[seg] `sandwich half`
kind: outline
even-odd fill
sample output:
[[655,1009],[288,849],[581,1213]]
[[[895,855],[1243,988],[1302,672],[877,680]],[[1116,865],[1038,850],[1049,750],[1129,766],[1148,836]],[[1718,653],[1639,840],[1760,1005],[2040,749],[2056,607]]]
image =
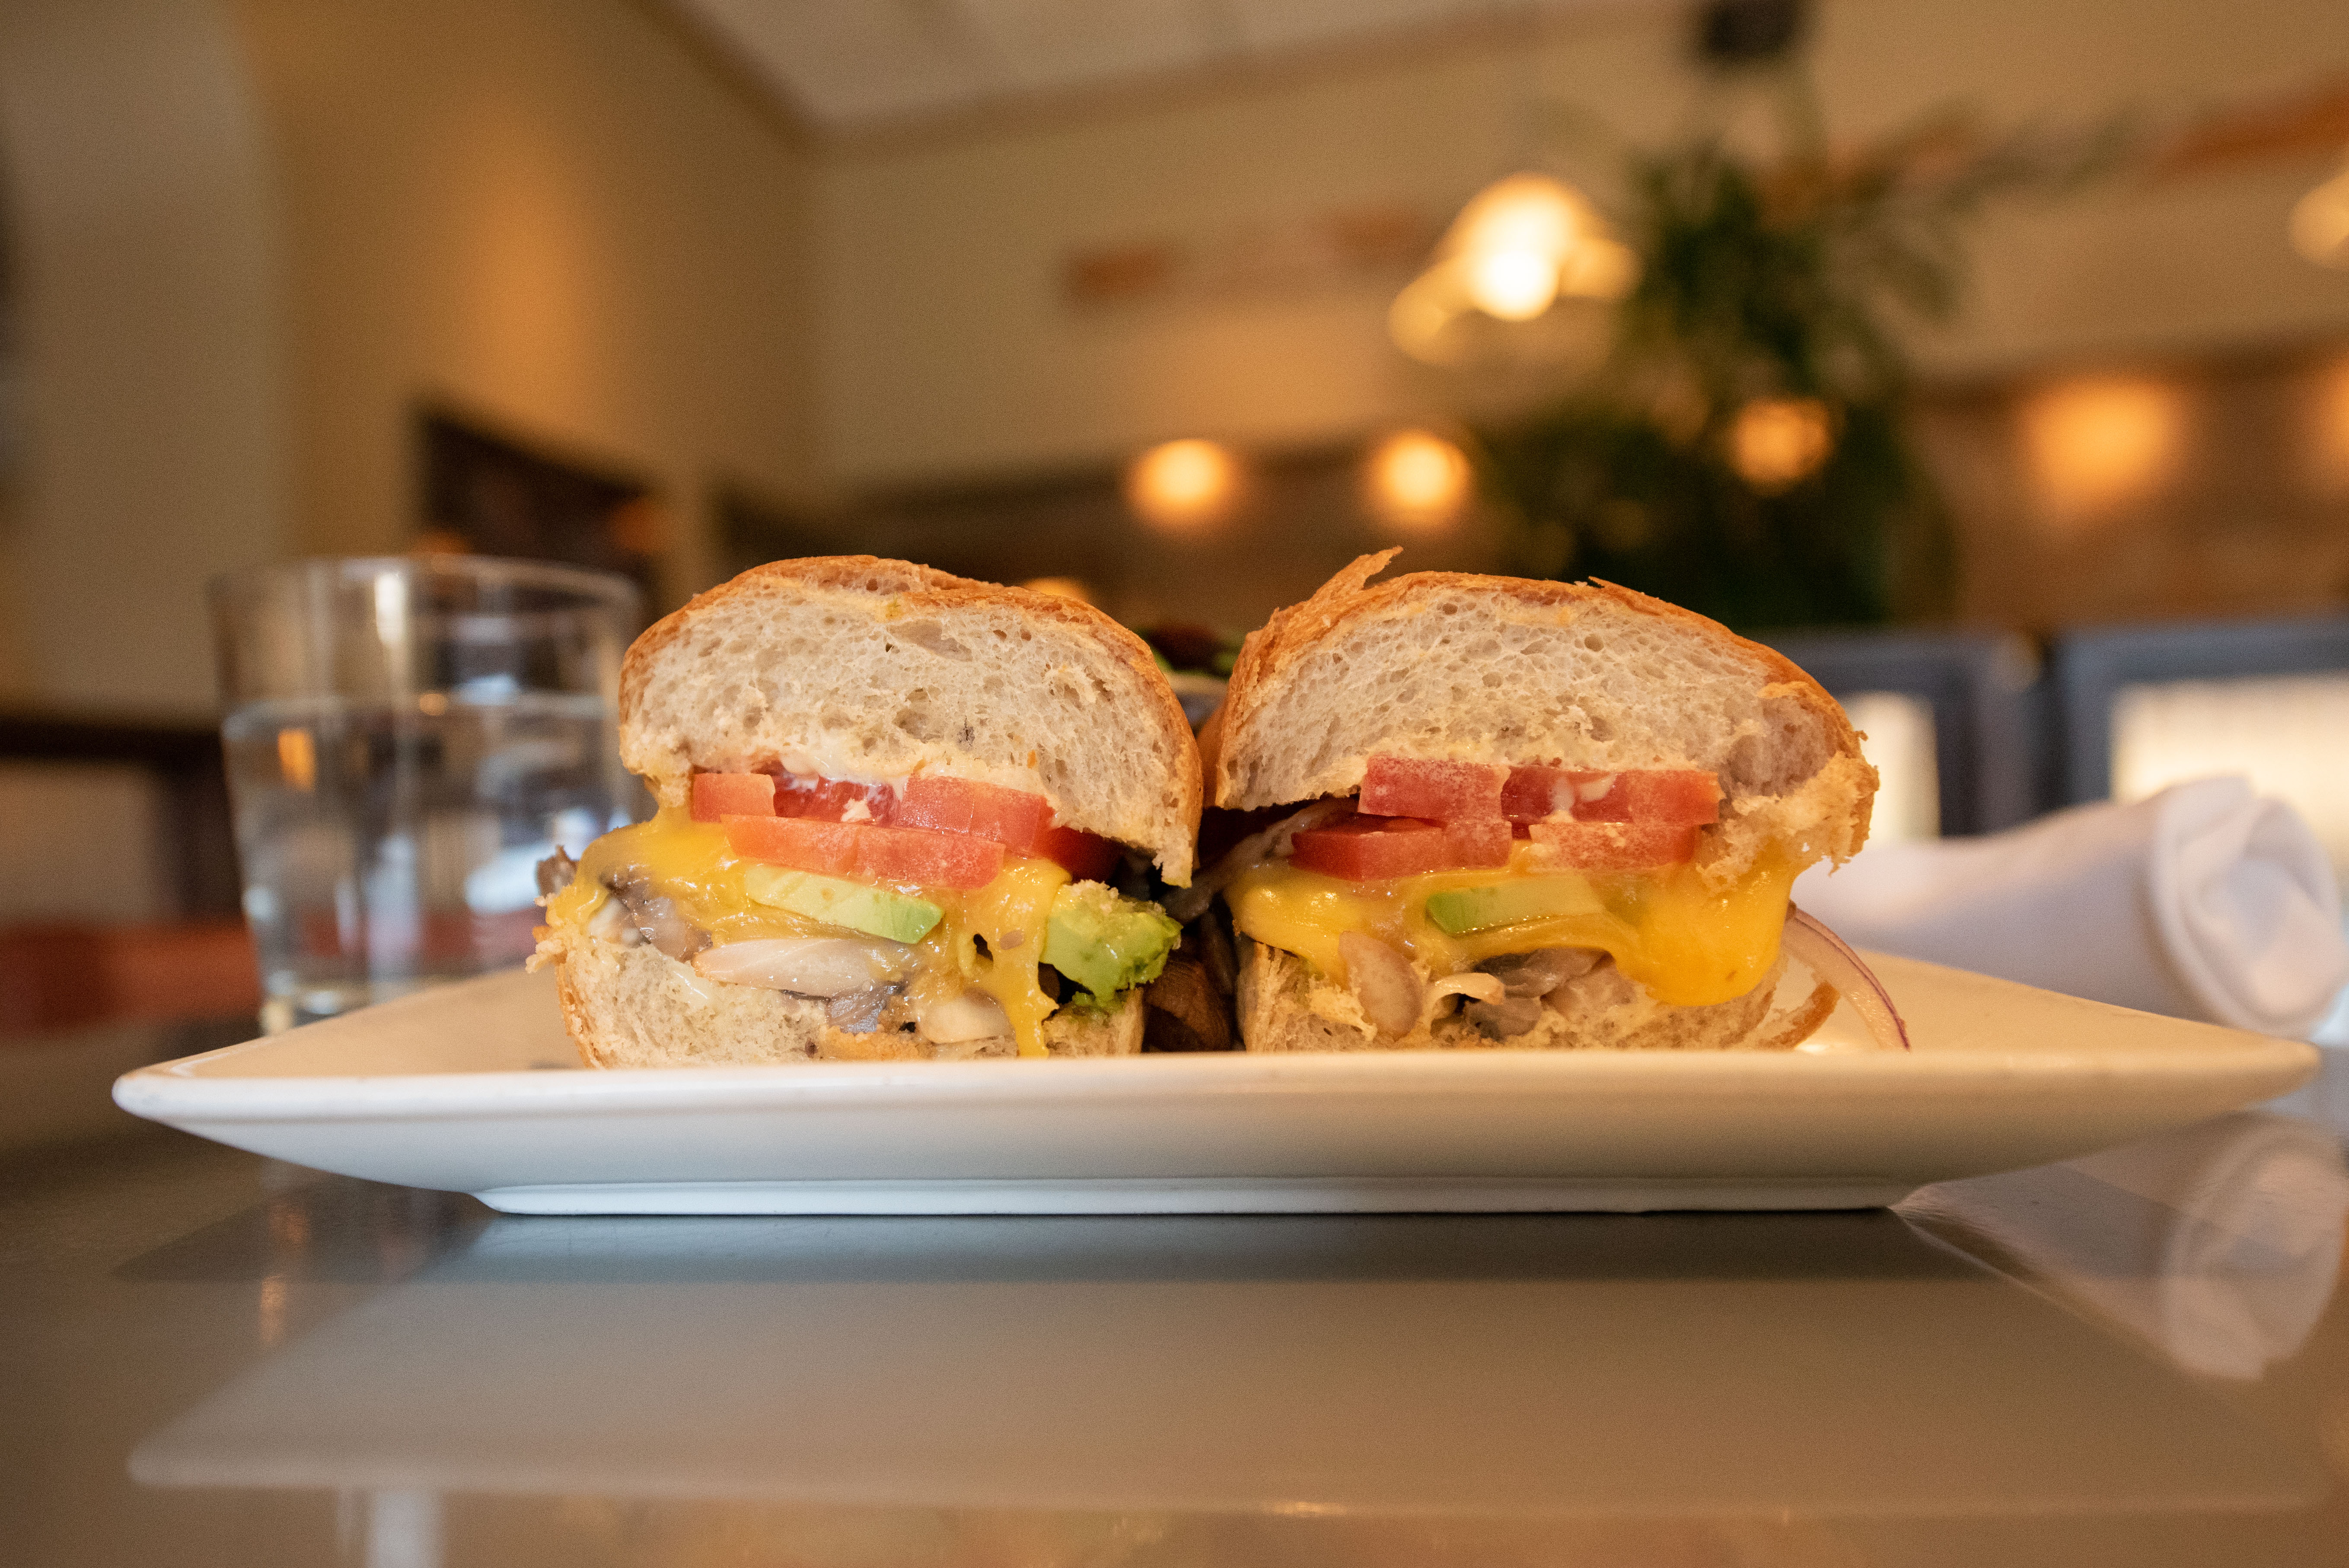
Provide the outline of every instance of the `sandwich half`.
[[1618,587],[1427,573],[1371,584],[1392,551],[1359,559],[1305,603],[1279,612],[1244,645],[1225,704],[1201,737],[1216,805],[1257,815],[1253,832],[1173,904],[1188,920],[1220,892],[1237,940],[1238,1026],[1247,1050],[1484,1047],[1791,1047],[1818,1026],[1837,1000],[1826,983],[1779,985],[1793,879],[1821,858],[1847,859],[1866,838],[1876,779],[1839,705],[1793,664],[1700,616]]
[[1141,640],[1089,605],[867,556],[775,562],[702,595],[643,634],[620,673],[621,758],[651,787],[658,814],[541,868],[546,915],[536,962],[557,965],[563,1013],[585,1060],[603,1067],[1133,1053],[1143,1038],[1142,985],[1158,974],[1180,931],[1155,905],[1119,890],[1142,888],[1145,863],[1176,887],[1188,883],[1202,794],[1198,757],[1180,706]]

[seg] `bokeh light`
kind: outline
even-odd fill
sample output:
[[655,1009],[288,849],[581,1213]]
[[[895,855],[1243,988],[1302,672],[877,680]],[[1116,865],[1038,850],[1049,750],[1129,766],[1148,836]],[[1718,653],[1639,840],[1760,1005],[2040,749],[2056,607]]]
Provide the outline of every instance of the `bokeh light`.
[[1377,516],[1410,532],[1433,532],[1450,525],[1462,512],[1471,491],[1472,470],[1467,459],[1456,444],[1431,432],[1414,429],[1398,432],[1379,443],[1371,453],[1365,469],[1369,503]]
[[1731,465],[1750,488],[1765,494],[1782,491],[1817,471],[1833,450],[1834,432],[1832,417],[1825,404],[1814,398],[1761,398],[1745,403],[1733,421],[1729,438]]
[[2032,479],[2051,516],[2070,524],[2094,521],[2116,507],[2155,492],[2176,467],[2183,444],[2186,421],[2183,397],[2175,387],[2143,377],[2089,377],[2052,387],[2031,399],[2023,409],[2023,434]]
[[1147,524],[1170,531],[1191,531],[1212,525],[1226,513],[1239,490],[1239,466],[1230,451],[1215,442],[1195,438],[1165,442],[1143,452],[1130,468],[1125,484],[1128,501]]

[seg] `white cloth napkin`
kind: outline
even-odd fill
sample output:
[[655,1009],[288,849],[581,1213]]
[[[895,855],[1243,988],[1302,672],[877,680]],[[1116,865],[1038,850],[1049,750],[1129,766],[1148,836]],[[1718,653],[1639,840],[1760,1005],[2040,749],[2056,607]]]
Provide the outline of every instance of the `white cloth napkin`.
[[1833,875],[1817,866],[1796,882],[1795,902],[1855,944],[1985,973],[2091,999],[2280,1036],[2303,1037],[2320,1022],[2349,975],[2349,944],[2342,935],[2340,894],[2328,859],[2306,824],[2287,803],[2256,796],[2245,779],[2227,776],[2178,785],[2138,803],[2078,806],[2000,835],[1871,846]]

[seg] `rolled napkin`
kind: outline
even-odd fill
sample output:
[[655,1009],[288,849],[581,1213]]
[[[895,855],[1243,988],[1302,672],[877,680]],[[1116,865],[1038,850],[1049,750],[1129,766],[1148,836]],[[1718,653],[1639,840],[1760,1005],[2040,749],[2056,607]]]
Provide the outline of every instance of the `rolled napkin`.
[[2256,796],[2245,779],[2225,776],[2178,785],[2137,803],[2081,805],[2000,835],[1873,845],[1831,876],[1822,865],[1797,880],[1795,901],[1854,944],[1984,973],[2094,1000],[2281,1036],[2303,1037],[2322,1020],[2349,975],[2349,944],[2342,934],[2340,893],[2327,857],[2305,822],[2286,802]]

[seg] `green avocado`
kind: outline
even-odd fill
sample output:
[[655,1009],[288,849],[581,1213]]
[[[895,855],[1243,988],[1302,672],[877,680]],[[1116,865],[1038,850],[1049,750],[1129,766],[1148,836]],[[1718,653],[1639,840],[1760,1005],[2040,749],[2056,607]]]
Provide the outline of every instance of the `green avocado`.
[[744,872],[744,888],[750,899],[827,923],[906,944],[919,943],[939,922],[943,912],[934,903],[896,892],[829,876],[763,865],[751,867]]
[[1094,1003],[1104,1006],[1120,990],[1154,979],[1162,971],[1167,954],[1180,940],[1181,927],[1154,905],[1124,898],[1100,882],[1070,883],[1058,891],[1048,922],[1042,960],[1092,995]]
[[1517,878],[1490,885],[1447,890],[1429,895],[1424,906],[1427,918],[1443,932],[1454,935],[1552,916],[1602,913],[1605,907],[1586,879],[1579,876],[1537,876]]

